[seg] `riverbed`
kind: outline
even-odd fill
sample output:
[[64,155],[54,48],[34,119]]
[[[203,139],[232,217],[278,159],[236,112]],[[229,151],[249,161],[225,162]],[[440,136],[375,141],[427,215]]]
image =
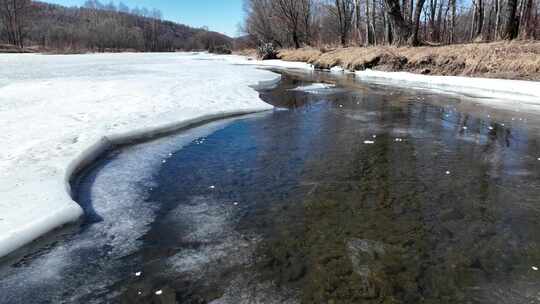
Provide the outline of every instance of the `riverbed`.
[[0,267],[0,303],[345,303],[540,303],[540,153],[540,117],[521,111],[499,110],[479,104],[473,98],[357,82],[352,75],[287,71],[279,85],[260,91],[262,99],[276,106],[273,111],[217,121],[159,139],[115,149],[85,171],[73,182],[79,202],[85,211],[85,222],[62,230]]

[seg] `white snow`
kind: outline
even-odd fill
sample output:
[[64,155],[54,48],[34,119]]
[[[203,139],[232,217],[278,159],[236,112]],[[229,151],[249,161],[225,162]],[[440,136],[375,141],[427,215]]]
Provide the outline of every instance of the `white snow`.
[[55,228],[78,219],[82,214],[82,209],[71,199],[69,179],[78,168],[92,161],[109,145],[175,130],[203,120],[257,111],[267,110],[273,108],[260,100],[257,92],[250,86],[275,83],[280,76],[252,65],[238,65],[240,58],[202,54],[125,54],[51,56],[27,54],[17,55],[0,55],[0,145],[0,193],[0,258]]
[[[540,82],[532,81],[498,79],[482,78],[477,78],[454,76],[441,76],[423,75],[404,72],[393,72],[375,71],[374,70],[355,71],[356,80],[402,87],[407,87],[413,89],[425,89],[438,92],[462,95],[466,97],[476,97],[474,101],[502,108],[532,110],[540,112]],[[239,57],[236,61],[240,64],[252,64],[277,68],[291,68],[303,70],[309,73],[315,69],[313,65],[301,62],[288,62],[279,60],[259,61],[254,60],[248,61],[243,60]],[[344,69],[341,67],[333,67],[329,72],[337,72]]]
[[[302,62],[294,62],[278,60],[267,60],[263,61],[249,61],[248,64],[254,64],[263,66],[272,67],[291,69],[310,70],[314,70],[314,66],[310,64]],[[246,63],[242,61],[242,58],[240,58],[240,63],[244,63],[245,64]]]
[[533,107],[540,111],[540,82],[530,81],[478,78],[451,76],[435,76],[414,74],[405,72],[386,72],[380,71],[366,70],[364,71],[357,71],[355,74],[359,80],[370,81],[406,87],[428,89],[453,93],[472,95],[476,97],[483,98],[482,102],[495,105],[503,103],[522,108],[529,108]]
[[335,88],[335,85],[331,84],[323,83],[314,83],[309,85],[299,86],[293,89],[290,90],[293,91],[298,91],[310,93],[314,94],[321,93],[325,93],[325,90]]
[[343,73],[345,72],[344,68],[343,68],[340,66],[335,66],[331,68],[330,71],[332,73]]

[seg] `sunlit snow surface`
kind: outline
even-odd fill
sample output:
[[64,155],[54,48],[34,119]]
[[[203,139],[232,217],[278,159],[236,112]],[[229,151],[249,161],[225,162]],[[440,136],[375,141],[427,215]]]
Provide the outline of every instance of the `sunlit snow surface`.
[[0,55],[0,143],[0,193],[0,257],[58,226],[75,220],[82,215],[82,210],[69,197],[67,186],[71,165],[76,165],[81,155],[105,136],[116,136],[132,132],[159,128],[197,118],[270,109],[269,105],[262,102],[251,85],[274,82],[279,78],[276,74],[258,69],[254,66],[233,64],[248,60],[238,57],[211,56],[206,54],[108,54],[53,56],[28,54],[16,55]]

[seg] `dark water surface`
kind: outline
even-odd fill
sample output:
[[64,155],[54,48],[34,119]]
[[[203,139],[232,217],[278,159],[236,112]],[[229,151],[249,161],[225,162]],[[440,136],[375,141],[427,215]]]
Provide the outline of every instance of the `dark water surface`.
[[[357,83],[347,77],[318,73],[307,75],[288,72],[279,86],[261,92],[263,98],[283,109],[219,122],[149,143],[118,149],[91,169],[79,180],[79,200],[87,212],[87,220],[78,233],[67,233],[55,243],[0,269],[0,303],[103,302],[142,303],[540,303],[540,119],[535,115],[489,108],[464,99],[438,94]],[[311,85],[323,82],[336,86]]]

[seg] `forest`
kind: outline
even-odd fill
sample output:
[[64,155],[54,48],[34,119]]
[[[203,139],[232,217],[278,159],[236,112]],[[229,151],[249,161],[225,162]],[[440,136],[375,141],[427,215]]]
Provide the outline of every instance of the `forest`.
[[15,47],[21,50],[25,48],[36,48],[40,51],[47,50],[68,52],[91,51],[103,52],[108,51],[139,51],[154,52],[161,51],[230,49],[232,42],[231,38],[219,33],[209,31],[204,28],[195,28],[169,21],[162,20],[162,14],[159,10],[135,7],[131,8],[121,2],[117,6],[113,3],[104,4],[97,0],[87,0],[82,7],[67,7],[35,1],[25,0],[0,0],[0,44]]
[[540,38],[539,0],[534,0],[245,0],[246,19],[243,28],[254,44],[271,43],[281,48],[311,46],[335,45],[350,46],[381,45],[410,46],[453,44],[473,42],[522,39],[532,40]]
[[80,7],[69,7],[28,0],[0,0],[0,50],[14,46],[17,51],[25,50],[67,52],[95,51],[100,52],[129,51],[153,52],[162,51],[208,50],[228,53],[232,49],[253,48],[266,45],[279,49],[313,47],[321,49],[326,48],[361,46],[434,46],[484,42],[518,40],[537,41],[540,36],[539,0],[244,0],[245,19],[239,30],[245,35],[237,38],[231,38],[204,28],[196,28],[164,20],[159,10],[136,7],[131,8],[121,2],[104,4],[98,0],[88,0]]

